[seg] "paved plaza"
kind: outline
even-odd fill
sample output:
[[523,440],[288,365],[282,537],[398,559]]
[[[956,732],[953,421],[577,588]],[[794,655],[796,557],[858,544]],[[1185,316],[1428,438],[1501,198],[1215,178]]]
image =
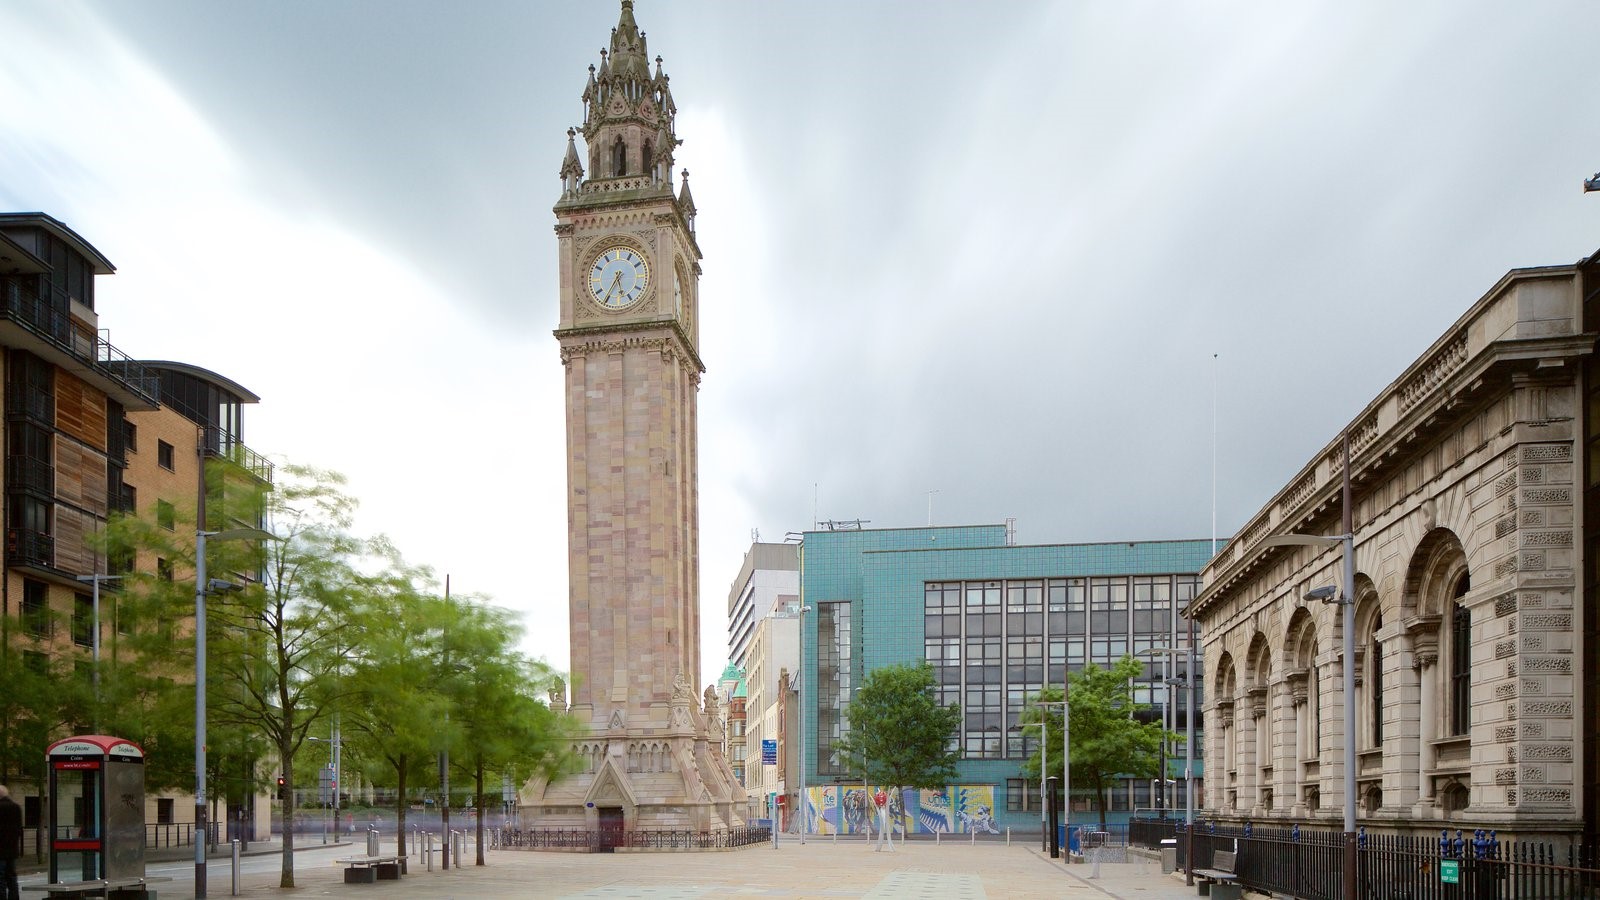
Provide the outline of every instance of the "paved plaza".
[[[1180,878],[1162,874],[1156,861],[1103,864],[1097,879],[1090,865],[1063,866],[1032,844],[915,842],[883,853],[860,841],[810,840],[803,846],[791,839],[777,849],[765,845],[724,852],[595,854],[504,850],[489,852],[484,868],[470,865],[462,869],[426,871],[413,855],[409,874],[398,882],[344,885],[343,868],[335,860],[356,851],[352,846],[306,848],[297,855],[296,896],[329,896],[391,900],[399,898],[564,898],[568,900],[643,898],[650,900],[717,900],[721,898],[860,898],[864,900],[982,900],[986,898],[1105,898],[1160,900],[1197,896]],[[265,853],[244,858],[239,896],[260,898],[291,894],[277,889],[279,856]],[[151,875],[173,879],[156,885],[161,900],[192,899],[192,862],[152,862]],[[213,859],[209,868],[209,897],[219,900],[230,897],[231,875],[227,859]],[[43,879],[24,878],[24,888]]]
[[[311,846],[296,853],[293,893],[278,889],[279,856],[260,843],[242,862],[239,897],[344,897],[373,899],[530,897],[557,900],[613,900],[635,896],[649,900],[716,900],[720,898],[860,898],[864,900],[996,900],[1000,898],[1111,898],[1149,900],[1195,896],[1195,888],[1161,871],[1156,862],[1104,863],[1096,879],[1091,865],[1065,866],[1028,842],[976,844],[920,841],[880,853],[864,842],[811,839],[803,846],[791,838],[775,850],[769,844],[745,849],[677,854],[567,854],[526,850],[493,850],[482,867],[469,865],[459,870],[427,870],[414,854],[405,879],[374,884],[344,884],[344,867],[335,860],[358,851],[354,846]],[[194,866],[185,860],[161,860],[146,867],[161,898],[192,898]],[[214,857],[209,867],[210,898],[229,898],[233,879],[226,859]],[[25,897],[41,897],[42,872],[21,878]]]

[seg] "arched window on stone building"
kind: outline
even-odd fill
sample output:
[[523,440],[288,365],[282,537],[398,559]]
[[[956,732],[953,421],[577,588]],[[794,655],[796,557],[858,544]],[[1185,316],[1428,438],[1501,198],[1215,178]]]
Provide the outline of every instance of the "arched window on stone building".
[[1291,743],[1292,754],[1290,760],[1292,781],[1297,782],[1296,795],[1309,807],[1310,794],[1320,777],[1320,746],[1321,724],[1320,699],[1320,672],[1317,664],[1318,642],[1315,619],[1307,608],[1300,608],[1293,614],[1287,634],[1285,657],[1288,687],[1292,698],[1293,731]]
[[1368,672],[1371,700],[1370,708],[1371,718],[1370,747],[1375,749],[1383,746],[1384,699],[1383,690],[1383,644],[1377,635],[1383,626],[1381,612],[1375,615],[1369,634]]
[[1449,734],[1458,736],[1470,734],[1471,718],[1471,611],[1461,602],[1470,589],[1470,578],[1463,572],[1455,587],[1450,608],[1449,673]]
[[612,165],[614,177],[621,177],[627,174],[627,161],[626,144],[620,135],[613,144],[612,153]]
[[[1213,794],[1218,805],[1227,810],[1236,808],[1237,749],[1236,740],[1237,732],[1234,717],[1234,699],[1238,692],[1232,656],[1224,651],[1218,662],[1214,682],[1214,695],[1215,737],[1211,737],[1212,733],[1209,723],[1206,733],[1214,743],[1220,763],[1220,777],[1214,780],[1221,793]],[[1208,786],[1214,782],[1207,779]]]

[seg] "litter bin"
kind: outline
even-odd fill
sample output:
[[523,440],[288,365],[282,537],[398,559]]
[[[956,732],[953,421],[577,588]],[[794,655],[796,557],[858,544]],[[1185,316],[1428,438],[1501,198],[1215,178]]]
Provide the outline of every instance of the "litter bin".
[[1177,839],[1161,839],[1159,844],[1162,874],[1172,874],[1177,869]]

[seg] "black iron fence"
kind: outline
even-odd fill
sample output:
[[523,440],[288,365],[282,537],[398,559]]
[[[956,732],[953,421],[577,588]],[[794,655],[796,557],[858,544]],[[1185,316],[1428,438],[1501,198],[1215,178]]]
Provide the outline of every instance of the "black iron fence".
[[[1494,831],[1442,831],[1438,837],[1370,832],[1362,827],[1357,837],[1357,895],[1367,900],[1568,900],[1600,897],[1600,862],[1592,848],[1543,842],[1498,840]],[[1192,839],[1194,869],[1209,868],[1217,850],[1235,850],[1238,883],[1246,889],[1312,900],[1340,900],[1344,897],[1343,834],[1338,830],[1241,826],[1196,822]],[[1175,838],[1180,868],[1189,868],[1189,841],[1182,824],[1147,820],[1130,823],[1130,841],[1151,848],[1165,838]]]
[[541,849],[603,851],[618,848],[645,850],[690,850],[729,849],[771,841],[770,827],[745,827],[741,828],[703,831],[685,830],[640,830],[526,829],[506,828],[500,836],[504,849]]
[[[195,831],[193,823],[147,824],[145,828],[145,846],[146,850],[173,847],[186,847],[193,846]],[[23,857],[44,855],[48,853],[48,842],[42,840],[45,830],[41,827],[30,827],[23,830]],[[70,838],[83,836],[80,826],[56,826],[55,833],[58,838]],[[213,845],[222,840],[222,823],[212,822],[210,826]]]

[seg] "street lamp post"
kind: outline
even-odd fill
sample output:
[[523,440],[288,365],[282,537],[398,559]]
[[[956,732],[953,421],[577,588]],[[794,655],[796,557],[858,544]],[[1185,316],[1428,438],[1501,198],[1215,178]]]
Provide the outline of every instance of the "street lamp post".
[[223,541],[247,539],[262,540],[277,540],[277,536],[258,528],[238,528],[219,531],[196,530],[195,655],[195,780],[195,899],[206,899],[206,849],[209,839],[206,804],[206,597],[210,593],[223,593],[239,590],[239,586],[220,579],[206,579],[206,548],[208,539]]
[[1161,655],[1162,675],[1161,710],[1162,732],[1159,750],[1159,771],[1155,794],[1155,800],[1159,815],[1163,820],[1166,814],[1165,791],[1167,776],[1167,736],[1170,731],[1168,718],[1170,706],[1168,694],[1172,685],[1168,667],[1169,654],[1177,652],[1175,648],[1167,647],[1140,650],[1137,655]]
[[[342,779],[341,755],[342,741],[336,716],[328,739],[308,735],[307,740],[311,742],[329,743],[331,758],[330,823],[336,844],[338,840],[339,783]],[[328,836],[325,830],[323,843],[327,843]]]
[[[1062,757],[1063,761],[1063,810],[1062,821],[1070,838],[1070,761],[1069,748],[1070,728],[1068,699],[1061,701],[1035,701],[1035,705],[1042,707],[1061,706],[1063,719]],[[1071,859],[1070,850],[1063,848],[1063,858],[1070,863]],[[1041,783],[1045,780],[1044,768],[1041,764]],[[1063,697],[1067,696],[1067,685],[1063,684]]]
[[804,666],[805,614],[813,609],[803,603],[803,575],[802,577],[802,601],[799,609],[800,680],[797,689],[797,702],[799,706],[799,746],[798,763],[799,767],[797,804],[799,840],[804,845],[808,820],[808,803],[805,756],[806,750],[804,721],[806,710],[804,701],[806,680]]
[[1041,835],[1041,852],[1047,852],[1048,846],[1048,834],[1046,774],[1048,770],[1047,755],[1047,719],[1042,717],[1038,723],[1024,723],[1019,727],[1024,728],[1037,727],[1041,728],[1040,745],[1041,756],[1040,765]]
[[[1197,665],[1193,618],[1190,621],[1190,631],[1187,649],[1167,646],[1150,648],[1143,652],[1175,655],[1181,652],[1187,652],[1187,663],[1185,676],[1182,681],[1186,691],[1185,714],[1185,779],[1186,884],[1193,884],[1193,864],[1192,859],[1193,843],[1194,805],[1193,767],[1195,711],[1194,689],[1197,676]],[[1168,680],[1167,688],[1176,686],[1173,680]],[[1163,763],[1163,788],[1165,779],[1165,763]]]
[[1295,546],[1328,547],[1338,543],[1342,548],[1343,577],[1342,592],[1337,593],[1332,586],[1315,589],[1306,595],[1306,599],[1339,603],[1342,607],[1343,651],[1344,763],[1343,892],[1344,900],[1357,900],[1356,783],[1355,696],[1354,674],[1355,652],[1355,610],[1353,532],[1349,437],[1347,432],[1343,441],[1343,494],[1342,533],[1334,535],[1283,534],[1267,537],[1260,544],[1264,547]]
[[813,609],[805,604],[804,535],[791,532],[785,535],[785,542],[796,542],[799,568],[799,663],[800,676],[796,691],[796,700],[798,707],[798,789],[795,812],[791,814],[797,816],[797,830],[800,844],[805,845],[808,811],[808,797],[806,791],[806,761],[805,724],[806,710],[804,698],[806,678],[805,661],[805,614]]
[[92,582],[92,617],[93,621],[92,650],[92,660],[93,664],[92,679],[95,708],[95,730],[99,730],[100,671],[101,641],[100,610],[100,584],[104,581],[119,581],[123,576],[96,573],[91,575],[77,576],[76,581],[85,583]]

